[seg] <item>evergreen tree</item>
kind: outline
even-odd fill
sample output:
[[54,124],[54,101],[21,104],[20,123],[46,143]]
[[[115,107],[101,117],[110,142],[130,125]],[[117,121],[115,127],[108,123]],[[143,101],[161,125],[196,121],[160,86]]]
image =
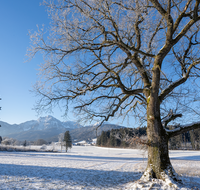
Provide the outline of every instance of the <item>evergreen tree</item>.
[[190,139],[192,147],[192,149],[195,149],[195,143],[194,134],[194,130],[191,130],[190,133]]
[[114,135],[110,135],[110,146],[115,147],[116,145],[116,139]]
[[71,137],[69,131],[66,131],[64,135],[64,139],[66,147],[66,153],[69,147],[70,149],[72,146],[72,142]]
[[104,146],[107,144],[107,136],[105,131],[102,131],[101,138],[101,145]]
[[181,148],[182,140],[182,135],[178,135],[178,136],[170,138],[169,143],[170,141],[170,149],[175,150],[176,149],[180,149]]
[[190,133],[190,138],[192,146],[193,149],[198,150],[199,150],[200,135],[200,130],[198,129],[193,129],[195,130],[191,130]]
[[23,146],[26,147],[27,145],[26,139],[23,143]]
[[102,135],[98,136],[96,144],[100,146],[101,144],[101,136]]
[[121,146],[124,148],[128,147],[128,143],[127,145],[126,141],[121,141]]
[[195,150],[199,150],[200,134],[200,129],[195,129],[194,132],[195,146]]

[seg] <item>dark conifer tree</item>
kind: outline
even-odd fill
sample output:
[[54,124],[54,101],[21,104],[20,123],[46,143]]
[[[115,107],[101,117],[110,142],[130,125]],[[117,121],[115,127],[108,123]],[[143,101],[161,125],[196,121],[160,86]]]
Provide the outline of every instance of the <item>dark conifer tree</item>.
[[23,143],[23,146],[26,147],[27,145],[26,139]]
[[116,145],[116,139],[114,135],[110,135],[110,146],[115,147]]
[[192,149],[195,149],[195,143],[194,134],[194,130],[191,130],[190,133],[190,139],[192,147]]
[[105,131],[102,131],[101,138],[101,145],[104,146],[107,144],[107,136]]
[[66,153],[69,147],[70,149],[72,146],[72,142],[71,137],[69,131],[66,131],[64,135],[64,139],[66,147]]

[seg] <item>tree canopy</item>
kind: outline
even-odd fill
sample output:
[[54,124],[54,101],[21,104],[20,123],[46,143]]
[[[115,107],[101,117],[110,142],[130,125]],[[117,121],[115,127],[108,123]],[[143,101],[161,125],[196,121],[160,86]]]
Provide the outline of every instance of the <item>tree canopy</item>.
[[[88,119],[94,119],[95,117],[106,120],[115,115],[124,116],[130,114],[141,119],[145,119],[147,101],[145,89],[149,89],[153,83],[153,71],[155,67],[160,67],[160,77],[159,84],[154,84],[157,86],[161,105],[161,113],[164,117],[170,109],[179,110],[199,115],[197,109],[192,100],[199,101],[199,88],[191,88],[191,84],[198,86],[199,68],[199,8],[198,1],[160,1],[148,1],[144,0],[134,1],[111,1],[113,0],[81,1],[70,0],[68,1],[56,1],[55,4],[46,4],[52,19],[51,26],[49,30],[49,37],[45,41],[43,29],[31,35],[33,41],[33,45],[31,51],[33,55],[38,51],[43,51],[46,63],[41,65],[41,81],[35,86],[37,93],[43,96],[37,108],[41,109],[48,108],[61,101],[67,105],[71,100],[75,100],[73,103],[78,111]],[[155,66],[155,61],[159,61],[159,65]]]
[[[69,103],[73,104],[76,111],[82,116],[88,120],[98,119],[105,122],[111,117],[134,117],[143,122],[147,122],[148,149],[149,153],[147,170],[141,179],[155,178],[164,179],[168,176],[174,180],[178,180],[169,160],[168,149],[168,139],[188,130],[200,127],[199,118],[199,110],[200,90],[199,86],[200,66],[200,0],[108,0],[59,0],[54,1],[44,2],[47,7],[52,20],[50,27],[45,34],[43,29],[31,34],[32,44],[30,50],[32,57],[39,51],[44,53],[45,62],[40,69],[41,78],[34,88],[37,94],[41,96],[36,108],[40,110],[49,109],[59,103],[64,104],[67,112]],[[183,121],[175,124],[175,129],[171,130],[166,126],[176,118]],[[185,118],[196,122],[183,125]],[[163,178],[162,171],[166,174]]]

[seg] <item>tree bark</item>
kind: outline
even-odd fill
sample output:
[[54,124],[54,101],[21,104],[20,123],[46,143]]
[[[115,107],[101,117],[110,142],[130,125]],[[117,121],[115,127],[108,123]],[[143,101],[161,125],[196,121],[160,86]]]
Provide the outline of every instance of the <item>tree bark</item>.
[[[168,143],[169,138],[167,133],[164,128],[161,122],[160,111],[160,106],[159,99],[156,97],[151,96],[150,98],[149,96],[149,101],[147,107],[147,131],[148,143],[147,141],[148,149],[148,161],[146,170],[141,178],[141,180],[148,181],[154,178],[159,179],[161,179],[169,183],[173,183],[178,181],[180,182],[179,178],[174,169],[171,163],[169,158]],[[154,99],[158,99],[157,101]]]

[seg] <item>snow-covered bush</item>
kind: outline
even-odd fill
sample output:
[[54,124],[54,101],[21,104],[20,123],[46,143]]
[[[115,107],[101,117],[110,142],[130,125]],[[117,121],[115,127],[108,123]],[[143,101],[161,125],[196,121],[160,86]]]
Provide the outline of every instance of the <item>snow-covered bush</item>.
[[43,139],[39,139],[33,143],[35,144],[33,145],[43,145],[48,143]]
[[14,144],[16,140],[11,138],[5,137],[4,137],[1,143],[1,144],[6,145],[13,145]]
[[43,146],[39,149],[42,150],[46,150],[47,148],[47,146],[45,145],[41,145]]

